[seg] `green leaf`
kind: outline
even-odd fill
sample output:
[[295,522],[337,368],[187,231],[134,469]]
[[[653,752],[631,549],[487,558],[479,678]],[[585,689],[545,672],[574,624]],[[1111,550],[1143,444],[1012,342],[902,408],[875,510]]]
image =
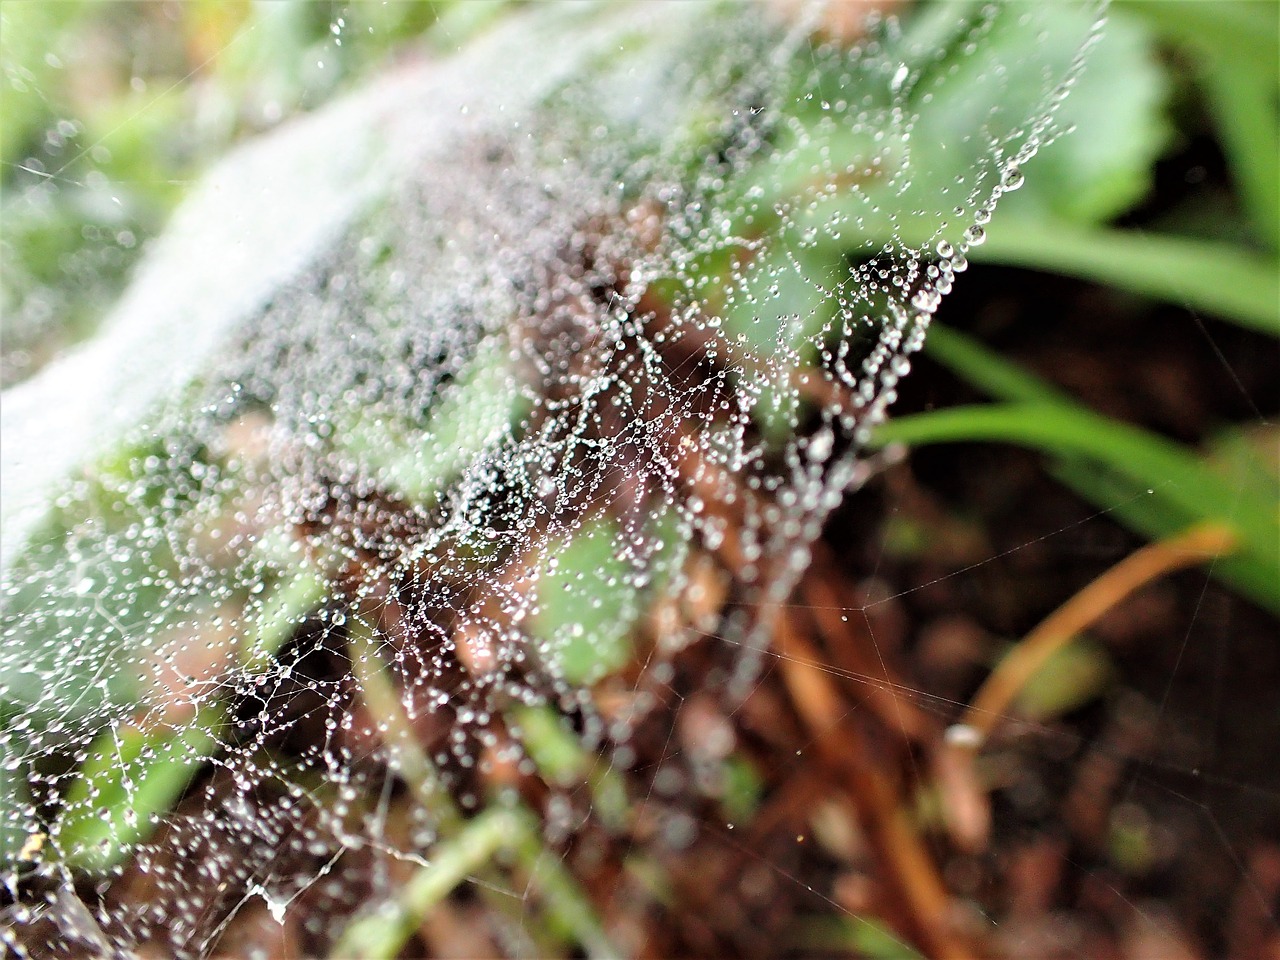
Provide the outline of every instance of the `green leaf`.
[[217,729],[225,722],[220,708],[205,708],[187,725],[177,728],[161,722],[144,729],[129,723],[116,724],[102,732],[92,744],[88,760],[81,766],[65,796],[63,814],[51,830],[51,839],[73,868],[91,871],[106,870],[126,856],[133,845],[149,836],[161,814],[170,809],[204,761],[218,749]]
[[[1217,119],[1221,137],[1231,163],[1231,172],[1259,238],[1273,253],[1280,252],[1280,113],[1277,109],[1277,94],[1274,78],[1268,83],[1255,63],[1225,55],[1209,66],[1201,82]],[[1273,24],[1273,38],[1277,28]]]
[[[107,704],[129,704],[138,697],[137,675],[108,667],[114,662],[138,655],[139,638],[177,622],[177,610],[165,608],[166,584],[172,582],[167,560],[157,552],[115,553],[102,540],[84,536],[55,518],[46,524],[13,566],[13,590],[0,613],[0,627],[9,655],[0,660],[0,687],[9,705],[36,711],[39,704],[58,703],[58,715],[83,718]],[[66,558],[79,552],[83,559],[70,565]],[[41,712],[34,720],[41,724],[49,718]],[[62,603],[50,604],[52,598],[62,598]],[[48,698],[56,690],[56,701]]]
[[[1025,185],[1001,201],[1000,217],[1043,217],[1078,224],[1102,223],[1130,208],[1150,191],[1153,166],[1171,137],[1165,109],[1170,83],[1156,56],[1156,44],[1145,22],[1118,12],[1109,17],[1102,36],[1089,55],[1088,64],[1059,108],[1054,126],[1071,132],[1044,148],[1027,167]],[[1060,3],[1053,7],[1053,17],[1062,21],[1091,15],[1085,8]],[[1028,44],[1038,42],[1024,32],[1010,37],[1008,42]],[[1072,36],[1066,23],[1051,31],[1051,36]]]
[[859,916],[845,915],[818,917],[799,923],[797,933],[798,946],[825,952],[853,952],[867,960],[924,960],[922,955],[890,930],[880,921]]
[[360,410],[354,423],[338,432],[341,449],[373,474],[387,491],[422,507],[434,504],[444,488],[486,449],[499,442],[529,407],[518,380],[500,350],[490,348],[475,359],[455,384],[446,387],[431,409],[425,425],[410,423],[405,416],[386,410]]
[[1276,29],[1280,24],[1280,11],[1272,0],[1232,0],[1228,3],[1194,2],[1187,0],[1121,0],[1115,6],[1127,15],[1144,17],[1165,37],[1189,48],[1208,50],[1254,64],[1261,78],[1270,81],[1273,90],[1280,81],[1280,64]]
[[1054,652],[1019,691],[1016,702],[1019,714],[1036,721],[1044,721],[1063,715],[1093,700],[1104,691],[1114,676],[1113,666],[1105,648],[1085,638],[1077,638]]
[[611,520],[601,519],[582,526],[574,535],[544,549],[538,585],[539,608],[531,626],[534,635],[541,640],[545,658],[556,673],[575,684],[592,683],[624,665],[631,654],[630,634],[642,608],[633,568],[617,554],[616,545],[624,541]]
[[725,759],[722,766],[724,785],[720,803],[725,815],[731,823],[748,823],[760,807],[764,783],[752,762],[745,757],[734,755]]

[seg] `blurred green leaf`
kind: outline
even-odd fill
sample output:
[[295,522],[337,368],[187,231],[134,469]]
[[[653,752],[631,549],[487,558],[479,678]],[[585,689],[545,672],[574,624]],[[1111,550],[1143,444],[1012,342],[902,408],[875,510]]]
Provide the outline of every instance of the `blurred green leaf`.
[[146,729],[122,722],[103,731],[91,746],[89,758],[81,767],[65,795],[63,812],[52,830],[51,840],[64,854],[67,864],[77,869],[101,871],[119,862],[136,842],[150,835],[157,816],[170,809],[200,766],[219,746],[218,730],[225,721],[219,708],[205,708],[180,729],[160,721]]
[[[1152,186],[1152,167],[1171,138],[1165,112],[1169,82],[1157,58],[1154,39],[1143,21],[1117,12],[1110,14],[1102,36],[1090,52],[1087,65],[1058,109],[1054,127],[1071,132],[1042,149],[1027,167],[1025,184],[1001,199],[1000,224],[1009,218],[1048,219],[1076,224],[1092,224],[1109,220],[1143,199]],[[996,39],[1021,49],[1042,41],[1025,27],[1010,28]],[[1053,16],[1068,22],[1093,15],[1084,7],[1057,3]],[[1066,22],[1049,32],[1049,37],[1069,37],[1074,34]],[[1029,92],[1037,89],[1031,76],[1022,84]],[[973,117],[971,129],[978,129],[979,120]]]
[[867,960],[923,960],[923,955],[897,936],[879,921],[846,914],[842,915],[816,917],[798,922],[795,938],[797,945],[811,950],[852,952]]
[[612,520],[600,519],[583,526],[570,538],[545,549],[538,586],[539,609],[531,624],[534,635],[543,642],[544,654],[558,674],[574,684],[591,684],[627,663],[631,652],[630,633],[640,613],[640,599],[631,566],[617,554],[616,545],[622,541]]
[[58,83],[54,81],[62,67],[62,56],[72,27],[82,16],[88,4],[75,0],[57,3],[0,3],[0,58],[6,66],[5,82],[0,85],[0,162],[7,166],[21,161],[37,142],[49,120],[61,106]]
[[750,760],[741,756],[730,756],[724,760],[722,768],[724,780],[723,792],[720,801],[723,810],[730,823],[736,824],[749,822],[759,808],[764,784],[762,779]]
[[443,489],[487,448],[500,440],[528,409],[528,403],[504,353],[496,349],[483,352],[455,382],[445,387],[429,412],[425,424],[415,424],[396,411],[376,408],[359,411],[357,422],[338,432],[339,446],[384,486],[386,490],[414,504],[429,506],[435,503]]
[[1114,677],[1114,669],[1107,651],[1104,647],[1083,637],[1078,637],[1054,652],[1018,692],[1016,703],[1019,714],[1039,722],[1061,716],[1091,701],[1101,694]]

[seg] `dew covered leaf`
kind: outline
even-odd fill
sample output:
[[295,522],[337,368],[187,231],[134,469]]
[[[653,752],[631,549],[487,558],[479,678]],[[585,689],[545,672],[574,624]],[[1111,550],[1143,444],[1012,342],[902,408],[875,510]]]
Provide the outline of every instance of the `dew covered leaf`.
[[[1158,59],[1155,41],[1146,23],[1120,10],[1109,11],[1107,29],[1090,54],[1089,64],[1056,115],[1058,124],[1071,130],[1071,135],[1058,140],[1038,158],[1036,173],[1017,194],[1008,198],[1001,212],[1004,220],[1077,224],[1104,223],[1140,202],[1151,189],[1152,166],[1170,140],[1171,132],[1166,113],[1169,81]],[[1081,8],[1066,4],[1054,6],[1055,16],[1081,17]],[[1026,34],[1007,38],[1017,46],[1028,42]],[[1050,29],[1050,36],[1062,34]]]
[[218,746],[218,732],[223,722],[217,711],[208,708],[191,723],[177,728],[162,724],[146,729],[120,724],[103,733],[90,747],[90,754],[64,796],[66,814],[59,819],[49,842],[65,853],[66,861],[71,867],[98,872],[115,864],[138,840],[146,838],[153,829],[154,819],[167,812],[187,785],[193,772]]
[[634,577],[627,561],[616,553],[620,538],[618,528],[608,521],[585,525],[568,540],[548,545],[537,583],[539,602],[532,624],[533,635],[542,641],[553,671],[573,684],[590,683],[625,664],[632,655],[629,640],[634,623],[641,611],[640,596],[633,584]]

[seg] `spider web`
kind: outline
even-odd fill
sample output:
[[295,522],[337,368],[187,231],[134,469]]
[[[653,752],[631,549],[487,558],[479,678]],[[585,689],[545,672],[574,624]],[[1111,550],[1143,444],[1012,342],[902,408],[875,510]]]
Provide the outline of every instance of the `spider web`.
[[[513,802],[534,778],[549,792],[543,835],[553,846],[610,817],[608,785],[623,782],[691,656],[706,694],[731,712],[756,682],[826,518],[875,468],[862,451],[998,202],[1057,131],[1052,119],[1100,29],[1093,14],[943,5],[906,20],[872,16],[856,44],[834,38],[821,10],[783,15],[758,5],[650,4],[616,9],[538,8],[515,16],[447,62],[404,66],[369,87],[240,150],[209,176],[153,249],[99,338],[5,395],[3,649],[0,657],[6,882],[13,905],[5,943],[20,956],[46,936],[48,956],[129,951],[149,942],[186,957],[212,953],[233,916],[259,899],[277,919],[305,900],[316,944],[332,944],[362,905],[393,895],[401,865],[430,865],[435,847],[481,810]],[[993,32],[1073,31],[1068,60],[1040,62],[1031,43],[1011,62]],[[954,50],[974,89],[963,109],[930,107],[955,68]],[[555,772],[555,748],[601,758],[584,777]],[[939,180],[933,162],[948,151],[968,158],[963,178]],[[515,925],[511,949],[534,951]]]

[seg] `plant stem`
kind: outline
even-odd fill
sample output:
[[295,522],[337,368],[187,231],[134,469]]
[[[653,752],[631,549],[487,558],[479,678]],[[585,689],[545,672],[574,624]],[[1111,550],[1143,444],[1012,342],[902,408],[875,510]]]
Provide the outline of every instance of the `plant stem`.
[[[355,617],[349,636],[353,671],[360,684],[365,704],[383,732],[384,740],[396,757],[399,775],[409,784],[425,808],[435,817],[441,834],[450,837],[438,844],[434,859],[405,886],[399,895],[376,912],[352,921],[330,956],[393,957],[417,927],[425,913],[471,874],[491,872],[493,855],[503,849],[511,851],[541,894],[547,910],[567,928],[592,959],[614,957],[620,955],[608,938],[585,891],[543,843],[536,820],[521,807],[496,806],[467,821],[455,805],[428,756],[423,752],[397,691],[382,663],[375,632],[363,619]],[[495,889],[481,885],[482,896],[497,896]]]
[[437,845],[430,865],[419,870],[399,892],[395,900],[388,901],[373,913],[360,917],[349,925],[330,954],[332,958],[355,957],[376,960],[393,958],[417,928],[425,914],[471,875],[483,868],[519,828],[513,811],[499,808],[485,811],[463,826],[449,839]]
[[1231,529],[1220,524],[1205,524],[1193,528],[1178,536],[1151,544],[1135,552],[1097,578],[1055,611],[1011,651],[987,679],[971,702],[959,724],[973,733],[965,736],[965,741],[981,743],[1008,713],[1015,699],[1026,684],[1058,650],[1137,589],[1158,577],[1175,570],[1203,563],[1235,548],[1237,537]]
[[452,833],[462,827],[462,817],[440,780],[432,763],[422,749],[396,689],[382,665],[374,632],[361,618],[355,618],[350,633],[352,669],[359,683],[365,704],[371,714],[384,730],[384,741],[394,754],[400,775],[435,817],[442,833]]

